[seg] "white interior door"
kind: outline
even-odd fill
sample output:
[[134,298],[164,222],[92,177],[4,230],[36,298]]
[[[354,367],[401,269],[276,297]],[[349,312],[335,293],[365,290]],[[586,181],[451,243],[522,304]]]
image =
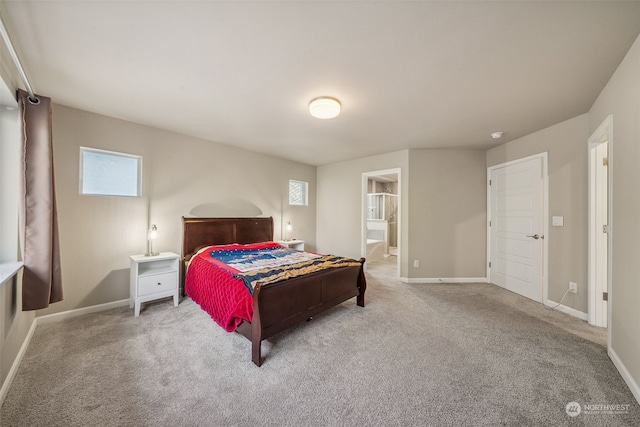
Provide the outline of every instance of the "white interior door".
[[543,203],[544,189],[542,157],[536,157],[510,164],[490,170],[490,281],[499,286],[539,302],[543,301],[543,256],[544,244]]
[[598,326],[607,327],[607,301],[602,298],[602,294],[608,292],[608,267],[607,263],[608,257],[608,237],[605,229],[608,225],[608,173],[606,164],[608,160],[608,142],[604,142],[596,147],[596,164],[595,171],[596,175],[595,180],[596,216],[595,220],[596,226],[595,232],[596,240],[595,248],[596,254],[596,287],[598,294],[599,313],[600,321]]
[[608,320],[608,300],[604,298],[604,294],[608,294],[609,272],[609,238],[608,234],[609,218],[608,145],[608,140],[597,140],[593,142],[590,138],[589,169],[589,276],[589,322],[594,325],[607,328]]

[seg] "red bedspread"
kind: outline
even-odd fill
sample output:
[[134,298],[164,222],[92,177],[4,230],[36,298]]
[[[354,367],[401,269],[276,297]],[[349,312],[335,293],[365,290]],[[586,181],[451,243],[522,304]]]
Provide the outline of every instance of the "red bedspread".
[[209,256],[209,251],[204,251],[192,258],[184,284],[184,290],[202,309],[208,313],[215,322],[228,332],[234,332],[243,319],[250,321],[253,316],[253,299],[250,294],[242,279],[234,279],[231,274],[212,264],[204,258]]
[[328,269],[352,266],[362,266],[359,261],[331,255],[319,255],[283,247],[276,242],[263,242],[254,244],[240,245],[211,246],[202,250],[192,258],[185,279],[185,292],[224,329],[229,332],[234,331],[243,320],[251,322],[254,306],[252,292],[258,283],[266,285]]
[[[185,293],[214,319],[226,332],[233,332],[243,320],[251,321],[253,313],[253,299],[242,279],[234,279],[232,274],[215,265],[214,261],[209,254],[211,249],[209,247],[193,257],[189,265],[185,279]],[[270,242],[244,246],[258,248],[279,246],[276,242]],[[228,245],[228,248],[238,247],[238,245]]]

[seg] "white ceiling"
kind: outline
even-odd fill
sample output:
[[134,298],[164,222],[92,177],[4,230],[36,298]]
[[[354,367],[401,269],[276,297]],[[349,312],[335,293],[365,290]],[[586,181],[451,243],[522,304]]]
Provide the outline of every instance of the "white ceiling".
[[[500,144],[587,112],[640,31],[640,2],[612,1],[414,2],[392,1],[296,1],[282,2],[260,1],[0,1],[5,21],[35,90],[56,103],[315,165],[411,148],[437,148],[446,147],[486,149],[497,144],[490,132],[504,131]],[[316,120],[307,113],[308,101],[325,94],[342,100],[342,114],[334,120]]]

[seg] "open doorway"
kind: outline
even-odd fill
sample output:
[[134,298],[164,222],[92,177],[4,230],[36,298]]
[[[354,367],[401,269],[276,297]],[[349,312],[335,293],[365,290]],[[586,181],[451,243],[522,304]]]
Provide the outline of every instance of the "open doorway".
[[400,169],[392,169],[363,173],[362,183],[363,209],[362,224],[362,256],[367,259],[366,265],[368,270],[383,270],[391,274],[395,277],[399,277],[400,247]]
[[590,137],[588,141],[589,157],[589,188],[588,192],[589,200],[588,257],[588,319],[590,324],[602,327],[608,327],[609,311],[608,303],[610,299],[611,265],[611,223],[610,180],[612,164],[611,154],[612,140],[612,116],[609,116]]

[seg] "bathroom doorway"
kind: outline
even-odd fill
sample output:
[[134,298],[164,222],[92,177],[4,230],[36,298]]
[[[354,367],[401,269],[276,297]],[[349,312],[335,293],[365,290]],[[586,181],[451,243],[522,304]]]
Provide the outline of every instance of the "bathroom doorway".
[[400,247],[400,169],[390,169],[363,173],[363,227],[362,254],[367,260],[366,264],[367,269],[384,270],[395,277],[399,277]]

